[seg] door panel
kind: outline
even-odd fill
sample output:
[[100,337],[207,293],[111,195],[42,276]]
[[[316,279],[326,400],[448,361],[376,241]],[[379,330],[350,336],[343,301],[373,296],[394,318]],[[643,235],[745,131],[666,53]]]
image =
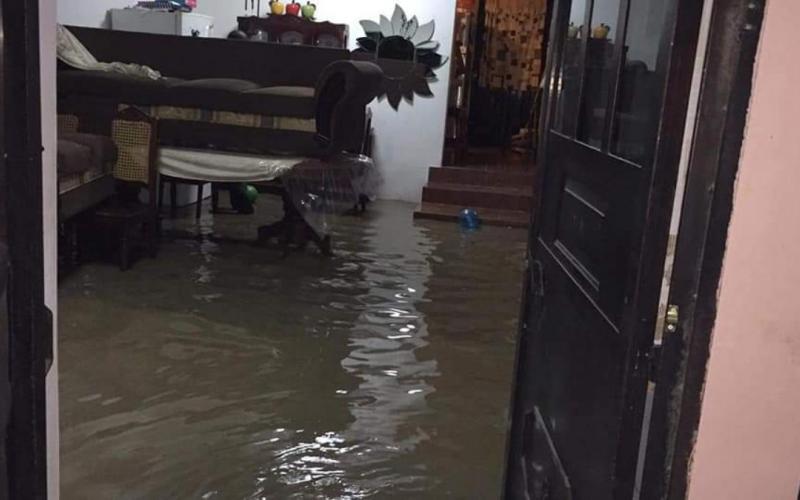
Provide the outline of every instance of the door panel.
[[528,497],[537,498],[556,498],[568,500],[572,500],[572,486],[565,472],[557,451],[538,407],[526,416],[524,434],[526,438],[524,445],[524,455],[531,458],[520,463],[527,491],[531,492]]
[[[540,202],[531,234],[529,287],[522,316],[506,487],[506,498],[598,500],[631,498],[649,365],[645,362],[654,332],[649,316],[655,317],[660,286],[649,286],[650,276],[662,277],[663,258],[654,266],[667,241],[670,201],[676,176],[656,175],[656,168],[677,172],[680,141],[659,141],[658,132],[680,136],[689,86],[667,85],[667,81],[686,81],[672,74],[694,58],[695,45],[672,44],[678,26],[690,30],[699,26],[699,16],[688,15],[679,23],[680,6],[692,0],[646,0],[560,0],[555,8],[552,49],[558,60],[551,61],[547,102],[552,102],[553,115],[545,125],[540,158]],[[683,108],[667,109],[664,101]],[[584,22],[577,26],[581,10]]]
[[553,123],[553,129],[567,135],[573,135],[576,129],[580,99],[581,82],[583,77],[583,59],[587,30],[584,25],[588,10],[591,5],[588,0],[571,0],[568,4],[562,1],[561,6],[564,22],[570,23],[565,29],[562,25],[562,36],[555,43],[560,46],[561,59],[555,67],[557,75],[554,80],[561,90],[554,97],[556,101]]
[[[5,135],[4,131],[5,121],[5,53],[4,40],[0,37],[0,499],[8,499],[10,492],[8,478],[8,465],[7,438],[9,419],[11,412],[11,385],[9,365],[10,359],[9,351],[10,345],[9,331],[8,300],[7,290],[9,265],[8,244],[7,205],[6,201],[8,190],[5,161]],[[3,5],[0,1],[0,30],[3,25]]]
[[537,250],[543,270],[542,276],[545,293],[539,314],[539,331],[551,333],[534,339],[530,364],[536,367],[536,373],[547,375],[535,377],[531,394],[542,415],[575,492],[577,498],[587,498],[581,494],[591,490],[596,496],[591,498],[609,498],[613,487],[613,467],[616,442],[607,438],[618,433],[618,409],[621,396],[621,381],[624,368],[618,360],[624,356],[626,345],[615,326],[576,283],[574,276],[559,261],[558,257],[540,242]]
[[607,111],[612,104],[608,102],[608,94],[616,79],[615,45],[622,41],[618,21],[621,4],[620,0],[594,0],[591,12],[590,24],[592,28],[589,32],[586,48],[583,91],[580,124],[578,131],[579,140],[598,148],[602,145],[604,134]]
[[[11,388],[8,374],[9,358],[9,347],[8,326],[9,322],[7,306],[8,260],[8,254],[5,242],[5,210],[0,203],[0,367],[4,368],[0,372],[0,499],[8,498],[9,493],[7,473],[8,469],[6,442],[8,421],[11,410]],[[0,179],[0,192],[4,192],[4,182]]]
[[637,190],[643,180],[642,169],[631,163],[610,158],[587,145],[573,141],[555,132],[550,134],[546,160],[549,168],[544,187],[539,240],[574,278],[581,291],[591,298],[598,309],[617,330],[626,301],[624,296],[626,280],[619,275],[624,273],[629,255],[625,250],[630,244],[630,230],[636,218],[636,206],[640,201]]
[[669,38],[664,36],[664,31],[667,27],[668,3],[662,0],[639,0],[631,2],[629,16],[633,20],[628,27],[615,108],[611,148],[612,153],[638,164],[647,165],[653,161],[658,120],[666,77],[668,51],[662,44],[669,42]]

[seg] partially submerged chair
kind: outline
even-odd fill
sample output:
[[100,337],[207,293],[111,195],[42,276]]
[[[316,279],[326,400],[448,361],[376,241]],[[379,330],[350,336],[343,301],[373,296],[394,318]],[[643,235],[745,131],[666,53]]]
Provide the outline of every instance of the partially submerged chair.
[[[303,248],[309,241],[317,245],[324,256],[332,253],[330,236],[319,232],[299,210],[295,193],[315,186],[326,192],[334,203],[340,198],[351,198],[348,209],[363,202],[362,193],[355,192],[349,178],[344,182],[336,182],[344,176],[354,175],[347,166],[336,167],[343,155],[359,155],[367,150],[371,115],[362,111],[376,97],[383,79],[383,73],[379,67],[369,62],[355,61],[341,61],[328,65],[319,80],[320,84],[315,92],[317,133],[315,137],[319,150],[309,164],[302,164],[277,182],[266,183],[259,186],[260,190],[282,196],[285,217],[276,223],[259,228],[259,241],[276,237],[280,240],[286,253],[293,243]],[[352,193],[337,192],[331,186],[341,186]]]
[[115,183],[112,173],[113,165],[116,159],[116,149],[110,138],[91,134],[80,133],[80,120],[74,115],[58,115],[57,169],[58,181],[58,196],[59,272],[63,272],[77,265],[80,258],[79,245],[79,231],[80,221],[96,206],[113,197],[115,190]]
[[[132,107],[126,107],[112,120],[111,135],[118,149],[118,157],[114,169],[114,176],[118,182],[117,199],[95,212],[95,220],[101,225],[119,232],[119,265],[124,271],[130,267],[131,253],[138,240],[136,235],[139,230],[143,231],[147,251],[151,257],[156,257],[159,226],[158,201],[158,174],[156,166],[157,154],[157,120]],[[139,201],[139,194],[142,187],[148,190],[148,200],[145,204]]]

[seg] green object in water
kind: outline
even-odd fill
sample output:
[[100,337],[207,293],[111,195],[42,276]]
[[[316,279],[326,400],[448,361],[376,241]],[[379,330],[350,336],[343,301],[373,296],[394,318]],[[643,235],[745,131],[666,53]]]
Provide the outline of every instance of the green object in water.
[[245,188],[245,194],[246,198],[251,204],[255,204],[259,194],[258,190],[253,186],[248,184]]

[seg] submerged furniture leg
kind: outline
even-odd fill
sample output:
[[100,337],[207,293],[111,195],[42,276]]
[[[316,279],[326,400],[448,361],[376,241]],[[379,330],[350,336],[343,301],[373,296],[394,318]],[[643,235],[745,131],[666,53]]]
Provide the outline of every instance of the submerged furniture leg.
[[164,196],[165,182],[163,177],[159,177],[158,199],[158,207],[160,213],[163,207]]
[[150,258],[156,258],[158,251],[158,242],[160,230],[160,223],[159,222],[160,218],[157,213],[151,215],[144,225],[147,236],[147,247]]
[[285,235],[288,227],[290,227],[292,214],[296,212],[296,210],[289,199],[288,194],[282,192],[283,210],[283,218],[275,223],[259,227],[258,232],[258,240],[261,242],[265,242],[273,238]]
[[330,235],[321,236],[307,223],[291,201],[288,194],[284,192],[282,195],[284,215],[280,221],[272,224],[260,227],[258,231],[258,241],[263,242],[273,238],[279,238],[285,254],[287,254],[292,243],[297,243],[301,249],[309,239],[313,241],[323,255],[328,256],[333,256]]
[[195,216],[198,221],[201,217],[202,213],[201,212],[202,208],[203,196],[203,184],[197,184],[197,203]]
[[121,229],[120,254],[119,256],[120,260],[119,265],[122,271],[126,271],[130,266],[130,236],[129,232],[130,230],[127,222],[123,222]]
[[219,204],[219,187],[217,183],[212,183],[212,213],[217,213]]
[[171,218],[175,218],[177,214],[177,184],[174,182],[170,182],[170,200],[171,204],[170,211]]

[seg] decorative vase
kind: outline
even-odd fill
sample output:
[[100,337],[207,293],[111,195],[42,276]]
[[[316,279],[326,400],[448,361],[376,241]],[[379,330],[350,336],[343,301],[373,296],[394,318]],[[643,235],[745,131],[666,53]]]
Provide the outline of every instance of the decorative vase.
[[574,23],[570,23],[568,28],[567,37],[571,39],[575,39],[579,37],[580,28],[574,25]]
[[286,5],[285,9],[286,11],[286,15],[298,17],[301,15],[301,5],[296,0],[292,0],[292,2]]
[[270,0],[270,10],[273,15],[284,15],[285,11],[285,4],[280,0]]
[[316,12],[317,6],[313,3],[310,0],[307,4],[302,7],[302,17],[308,20],[314,20]]
[[595,27],[592,32],[592,37],[596,39],[600,39],[602,40],[607,39],[611,29],[609,25],[602,23]]

